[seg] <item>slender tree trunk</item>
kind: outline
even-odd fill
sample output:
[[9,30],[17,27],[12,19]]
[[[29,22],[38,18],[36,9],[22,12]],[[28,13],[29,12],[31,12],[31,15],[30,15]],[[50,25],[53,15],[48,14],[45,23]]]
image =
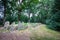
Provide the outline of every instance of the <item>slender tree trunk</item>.
[[[20,12],[21,12],[19,8],[18,10],[18,23],[20,20]],[[20,0],[18,0],[19,2],[18,6],[20,6]]]
[[29,14],[29,18],[28,22],[30,22],[30,12]]
[[[22,9],[19,9],[18,12],[18,21],[20,21],[20,18]],[[19,0],[19,5],[17,6],[21,6],[20,5],[23,1],[24,0]]]
[[18,21],[20,21],[20,18],[21,14],[22,13],[18,12]]

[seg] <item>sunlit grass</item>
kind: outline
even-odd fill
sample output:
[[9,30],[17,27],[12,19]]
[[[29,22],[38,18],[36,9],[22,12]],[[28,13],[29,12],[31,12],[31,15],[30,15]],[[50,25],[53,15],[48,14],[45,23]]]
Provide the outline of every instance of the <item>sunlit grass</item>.
[[47,28],[46,25],[40,25],[39,27],[35,28],[32,32],[31,40],[60,40],[60,32],[55,31]]

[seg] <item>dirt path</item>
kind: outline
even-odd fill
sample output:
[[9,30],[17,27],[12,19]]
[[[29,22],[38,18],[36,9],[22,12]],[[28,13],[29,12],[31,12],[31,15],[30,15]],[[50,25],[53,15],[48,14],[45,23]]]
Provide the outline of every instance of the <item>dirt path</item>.
[[26,31],[26,32],[19,33],[18,31],[13,31],[15,32],[12,32],[8,33],[10,32],[4,33],[0,33],[0,40],[30,40],[30,36],[29,38],[30,33]]

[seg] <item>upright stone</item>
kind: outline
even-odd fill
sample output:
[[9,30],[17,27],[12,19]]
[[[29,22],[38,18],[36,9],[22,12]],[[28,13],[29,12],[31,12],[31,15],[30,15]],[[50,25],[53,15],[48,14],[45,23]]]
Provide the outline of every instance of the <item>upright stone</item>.
[[15,22],[14,22],[10,25],[10,29],[8,30],[12,31],[16,30]]
[[19,21],[18,26],[18,30],[22,29],[23,27],[22,23]]
[[10,24],[9,21],[6,21],[4,25],[4,28],[7,29],[8,29]]

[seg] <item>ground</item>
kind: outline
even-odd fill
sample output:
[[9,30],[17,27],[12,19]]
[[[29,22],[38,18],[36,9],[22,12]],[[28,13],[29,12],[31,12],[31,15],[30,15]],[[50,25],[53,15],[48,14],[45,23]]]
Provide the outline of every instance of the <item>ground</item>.
[[[39,24],[41,25],[37,25],[36,27],[30,27],[24,30],[22,30],[18,31],[18,30],[10,32],[0,32],[0,40],[60,40],[60,32],[55,31],[47,28],[46,25],[42,24]],[[31,24],[28,25],[33,26]],[[0,31],[1,31],[1,30],[0,29]]]

